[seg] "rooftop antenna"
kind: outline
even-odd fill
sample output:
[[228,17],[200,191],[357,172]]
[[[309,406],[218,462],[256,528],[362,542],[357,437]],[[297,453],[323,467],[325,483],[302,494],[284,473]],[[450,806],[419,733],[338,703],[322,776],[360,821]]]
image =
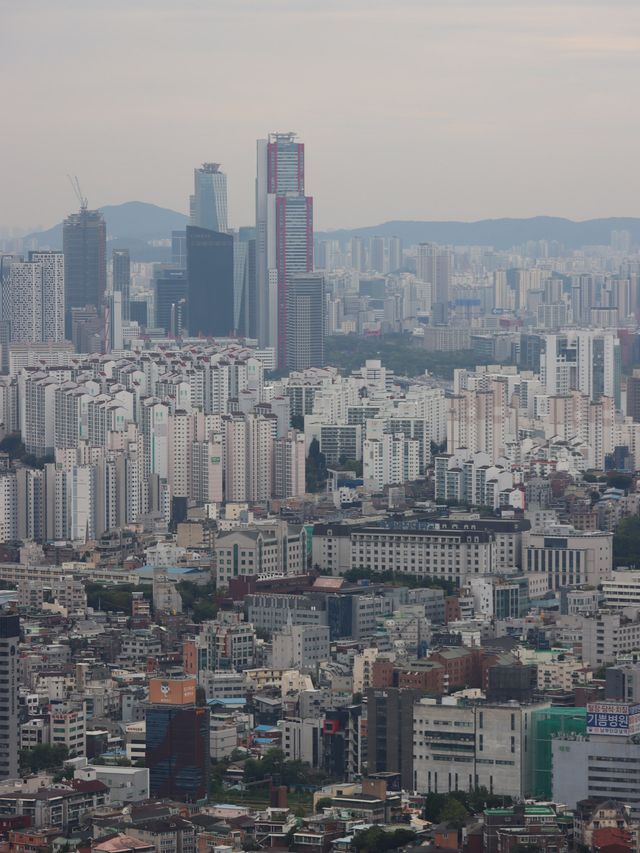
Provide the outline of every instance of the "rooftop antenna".
[[68,178],[71,184],[75,194],[80,204],[81,211],[86,211],[88,206],[88,202],[87,197],[83,195],[78,177],[69,175],[68,174]]

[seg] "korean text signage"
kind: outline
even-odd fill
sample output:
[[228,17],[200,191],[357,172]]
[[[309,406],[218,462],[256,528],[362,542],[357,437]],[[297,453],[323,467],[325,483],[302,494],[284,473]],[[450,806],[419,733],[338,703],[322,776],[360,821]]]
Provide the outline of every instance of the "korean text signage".
[[640,732],[640,705],[630,705],[626,703],[613,703],[599,702],[587,704],[587,733],[604,735],[627,736]]

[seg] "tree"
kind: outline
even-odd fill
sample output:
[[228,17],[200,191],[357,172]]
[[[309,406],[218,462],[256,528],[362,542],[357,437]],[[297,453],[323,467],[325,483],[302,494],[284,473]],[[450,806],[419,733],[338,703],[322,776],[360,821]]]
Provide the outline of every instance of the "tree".
[[373,582],[384,583],[394,583],[412,588],[437,588],[444,589],[447,594],[453,594],[454,588],[454,584],[444,579],[427,577],[416,577],[403,573],[396,573],[390,570],[381,572],[377,572],[367,567],[356,567],[345,572],[344,577],[347,581],[356,582],[366,579]]
[[21,749],[19,755],[20,767],[32,773],[36,773],[42,770],[54,770],[61,769],[68,758],[68,748],[63,744],[49,744],[41,743],[29,749]]
[[640,552],[640,517],[636,516],[632,516],[622,520],[615,531],[613,539],[613,561],[615,567],[624,566],[636,566]]
[[431,792],[426,795],[424,805],[424,818],[429,821],[435,823],[439,822],[442,811],[447,799],[446,794],[440,794],[433,792]]
[[389,832],[386,831],[379,826],[373,826],[366,830],[356,833],[353,838],[351,844],[352,849],[360,853],[386,853],[386,851],[393,850],[406,845],[415,840],[416,834],[414,831],[402,828]]
[[62,770],[52,775],[52,783],[61,783],[74,778],[74,772],[73,767],[69,765],[65,765]]
[[447,800],[441,812],[440,820],[458,829],[462,828],[469,814],[465,806],[456,798],[451,795]]
[[332,797],[322,797],[317,801],[316,806],[316,813],[322,813],[324,809],[330,807],[332,804]]
[[609,487],[615,488],[623,490],[628,490],[631,486],[633,482],[633,477],[629,475],[617,472],[611,472],[607,474],[607,483]]
[[290,419],[290,423],[292,428],[300,431],[304,431],[304,415],[292,415]]
[[326,456],[321,452],[318,440],[314,438],[309,447],[309,454],[307,458],[306,469],[306,488],[308,492],[317,492],[324,489],[327,477]]
[[454,825],[469,814],[478,814],[486,808],[492,808],[511,804],[511,797],[491,794],[486,787],[481,786],[471,791],[454,791],[449,794],[430,793],[426,796],[424,804],[424,818],[435,823],[451,821]]
[[260,759],[248,758],[244,764],[244,781],[248,783],[262,781],[266,781],[270,778],[278,778],[278,783],[289,787],[304,786],[321,782],[320,774],[308,765],[298,760],[286,760],[283,750],[277,749],[271,749]]
[[219,603],[216,593],[215,583],[213,581],[203,585],[200,585],[190,581],[179,581],[176,587],[182,599],[183,609],[191,614],[194,622],[202,622],[215,618],[219,608]]
[[362,477],[363,471],[363,461],[350,458],[345,455],[341,455],[339,458],[339,464],[342,470],[347,471],[353,471],[356,477]]
[[109,585],[100,583],[88,582],[85,585],[88,606],[108,612],[121,612],[131,614],[131,607],[132,593],[139,590],[143,592],[145,598],[151,600],[152,595],[151,588],[139,587],[132,584],[119,584]]
[[385,839],[385,831],[378,826],[374,826],[366,830],[356,833],[352,840],[351,847],[358,853],[382,853],[387,849]]
[[33,454],[27,454],[24,444],[19,433],[12,433],[0,441],[0,451],[7,453],[12,460],[17,460],[30,467],[35,468],[43,469],[45,464],[55,461],[52,455],[41,457],[37,457]]
[[332,336],[325,338],[325,360],[327,364],[336,366],[347,374],[362,366],[367,359],[379,359],[389,369],[402,376],[414,376],[423,374],[426,370],[442,378],[451,379],[455,368],[472,368],[489,361],[472,350],[461,350],[453,352],[433,352],[425,350],[421,340],[407,334],[391,334],[373,337],[365,337],[353,335]]

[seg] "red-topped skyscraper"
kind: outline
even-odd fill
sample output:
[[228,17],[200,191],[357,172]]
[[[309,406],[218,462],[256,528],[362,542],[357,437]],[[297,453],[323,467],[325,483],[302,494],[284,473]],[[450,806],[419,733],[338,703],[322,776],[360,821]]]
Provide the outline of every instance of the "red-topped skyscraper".
[[266,139],[259,139],[257,145],[256,221],[257,283],[257,310],[258,334],[261,345],[272,346],[276,349],[279,368],[286,366],[286,285],[293,275],[313,271],[313,198],[305,195],[305,146],[297,141],[294,133],[273,133]]

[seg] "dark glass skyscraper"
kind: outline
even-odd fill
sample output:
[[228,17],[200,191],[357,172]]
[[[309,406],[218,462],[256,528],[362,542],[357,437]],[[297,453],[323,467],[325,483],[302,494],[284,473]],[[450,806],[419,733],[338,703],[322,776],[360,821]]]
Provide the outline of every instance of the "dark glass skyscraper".
[[156,316],[155,323],[156,327],[163,328],[168,335],[176,332],[172,319],[175,315],[177,307],[188,299],[188,291],[186,271],[182,269],[170,268],[159,264],[154,271],[155,306]]
[[122,320],[129,320],[130,284],[131,279],[130,266],[130,256],[128,248],[122,250],[114,250],[112,254],[112,264],[113,290],[118,291],[122,293]]
[[4,686],[0,693],[0,716],[3,722],[0,731],[0,778],[17,779],[19,772],[19,711],[18,702],[19,664],[18,647],[20,636],[20,621],[17,615],[3,613],[0,617],[0,673]]
[[63,246],[65,265],[65,303],[67,318],[67,336],[70,332],[70,316],[72,308],[93,305],[101,313],[106,286],[106,224],[100,210],[89,210],[83,207],[79,213],[71,214],[63,223]]
[[256,250],[255,227],[240,227],[234,245],[234,309],[235,325],[238,335],[253,338],[257,338],[257,312],[256,275]]
[[218,337],[229,336],[235,332],[234,317],[234,267],[233,236],[193,226],[186,226],[189,333],[193,336],[200,335]]
[[204,801],[208,794],[208,783],[210,759],[209,750],[209,712],[207,708],[196,706],[196,679],[158,679],[150,679],[150,703],[146,712],[146,762],[149,772],[151,796],[190,802]]

